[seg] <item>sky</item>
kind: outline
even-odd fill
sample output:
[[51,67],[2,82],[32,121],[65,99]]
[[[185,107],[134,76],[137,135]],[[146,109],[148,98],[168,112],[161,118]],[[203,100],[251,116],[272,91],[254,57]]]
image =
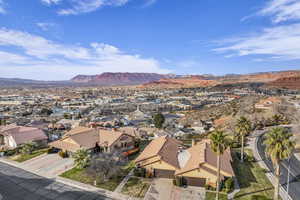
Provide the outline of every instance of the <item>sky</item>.
[[41,80],[67,80],[79,74],[91,75],[106,72],[144,72],[185,74],[210,74],[219,75],[237,73],[249,73],[271,71],[300,69],[300,0],[0,0],[0,77],[7,78],[21,78]]

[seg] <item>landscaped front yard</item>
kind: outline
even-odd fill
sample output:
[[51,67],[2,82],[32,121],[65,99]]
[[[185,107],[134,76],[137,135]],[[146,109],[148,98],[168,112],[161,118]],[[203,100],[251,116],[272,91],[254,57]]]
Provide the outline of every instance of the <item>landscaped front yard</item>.
[[[235,199],[246,200],[251,200],[255,195],[258,196],[265,197],[268,199],[272,199],[274,192],[273,187],[269,180],[268,179],[265,174],[265,170],[261,168],[257,162],[253,161],[244,161],[242,164],[238,159],[235,154],[233,157],[234,159],[233,167],[241,189],[235,196]],[[252,158],[253,154],[250,150],[246,150],[246,154],[251,156]]]
[[143,198],[148,190],[150,186],[150,183],[142,179],[135,177],[133,177],[129,179],[122,189],[122,193],[129,196],[139,198]]
[[[95,186],[94,184],[96,179],[95,177],[89,175],[87,171],[87,169],[79,169],[75,167],[67,171],[60,175],[61,177],[69,179],[83,183]],[[96,187],[112,191],[114,191],[128,173],[129,173],[130,169],[126,168],[124,168],[121,173],[120,173],[116,176],[113,177],[102,183],[97,183]]]
[[45,153],[47,153],[48,149],[49,148],[44,148],[46,149],[41,149],[33,151],[31,154],[17,154],[9,157],[9,159],[14,160],[12,161],[23,162],[29,160],[33,158],[41,155]]

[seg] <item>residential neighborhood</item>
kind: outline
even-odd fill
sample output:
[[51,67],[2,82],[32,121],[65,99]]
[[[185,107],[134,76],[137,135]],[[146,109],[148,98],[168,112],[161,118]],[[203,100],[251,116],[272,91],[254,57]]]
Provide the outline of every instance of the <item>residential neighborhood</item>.
[[0,0],[0,200],[300,200],[300,0],[95,0]]

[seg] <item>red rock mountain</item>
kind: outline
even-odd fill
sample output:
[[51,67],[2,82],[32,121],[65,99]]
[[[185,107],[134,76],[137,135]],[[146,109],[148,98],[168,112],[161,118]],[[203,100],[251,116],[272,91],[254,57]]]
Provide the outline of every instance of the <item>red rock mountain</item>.
[[280,78],[267,84],[266,86],[268,87],[275,88],[292,89],[299,90],[300,88],[300,76],[296,77],[288,77]]
[[153,73],[103,73],[99,75],[79,75],[71,79],[72,82],[77,83],[82,83],[100,85],[106,86],[119,85],[137,85],[159,80],[165,78],[170,78],[175,76],[170,74],[166,75],[159,74]]

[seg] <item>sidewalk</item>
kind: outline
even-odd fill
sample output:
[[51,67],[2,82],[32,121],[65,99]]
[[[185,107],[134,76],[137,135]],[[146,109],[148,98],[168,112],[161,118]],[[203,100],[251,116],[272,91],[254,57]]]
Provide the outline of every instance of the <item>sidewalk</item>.
[[122,189],[129,179],[131,177],[132,177],[134,169],[132,169],[122,181],[115,190],[114,192],[117,193],[121,193]]
[[[68,179],[61,177],[57,176],[54,180],[61,183],[80,189],[92,192],[95,192],[104,196],[110,198],[117,200],[141,200],[139,199],[130,197],[126,195],[121,194],[116,192],[111,192],[111,191],[95,187],[91,185],[86,184]],[[42,174],[36,173],[35,171],[23,168],[21,163],[16,162],[8,159],[2,158],[0,158],[0,162],[22,169],[36,175],[47,178],[49,177],[46,177]]]
[[[261,168],[266,169],[266,176],[267,176],[269,180],[272,184],[276,182],[275,180],[275,176],[273,174],[269,169],[265,163],[262,159],[258,152],[257,147],[257,143],[258,137],[265,131],[257,131],[259,132],[255,132],[250,135],[248,145],[249,143],[249,147],[246,147],[250,149],[251,149],[255,158],[257,162],[260,166]],[[291,200],[293,199],[289,196],[287,194],[283,187],[281,186],[279,190],[279,193],[282,199],[285,200]]]

